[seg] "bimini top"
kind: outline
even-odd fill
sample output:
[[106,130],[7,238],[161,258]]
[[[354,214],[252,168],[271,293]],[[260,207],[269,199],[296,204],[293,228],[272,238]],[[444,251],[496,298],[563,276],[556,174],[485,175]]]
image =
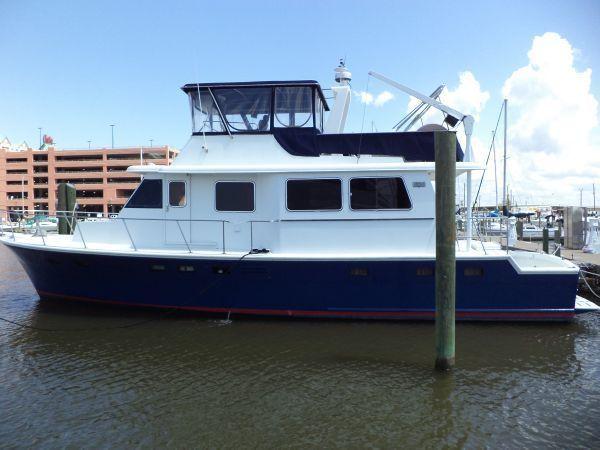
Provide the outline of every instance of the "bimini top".
[[181,88],[190,98],[193,125],[193,134],[244,134],[272,133],[273,128],[312,128],[323,131],[323,114],[330,109],[318,82],[311,80],[299,81],[273,81],[187,84]]
[[325,110],[330,111],[319,83],[315,80],[288,80],[286,81],[263,81],[241,82],[224,82],[202,83],[189,83],[184,85],[181,89],[188,94],[199,89],[208,88],[214,89],[223,88],[235,88],[258,87],[287,87],[310,86],[315,87],[324,105]]

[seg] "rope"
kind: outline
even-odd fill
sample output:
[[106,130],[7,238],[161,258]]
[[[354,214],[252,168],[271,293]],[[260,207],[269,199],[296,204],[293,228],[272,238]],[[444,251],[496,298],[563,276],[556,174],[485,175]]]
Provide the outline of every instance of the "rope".
[[592,289],[587,280],[585,277],[581,277],[588,288],[589,291],[596,297],[600,299],[600,295],[599,295]]
[[[104,331],[118,329],[127,329],[142,325],[158,320],[162,319],[179,311],[178,309],[173,309],[165,312],[157,317],[142,320],[123,325],[104,327],[80,328],[70,328],[66,329],[38,327],[18,322],[2,317],[0,317],[0,321],[6,322],[22,328],[48,332],[69,332],[92,331]],[[203,295],[216,285],[222,283],[225,278],[224,276],[217,278],[202,290],[199,293],[192,301]],[[230,268],[230,274],[234,271],[244,258],[253,253],[253,250],[241,256]],[[191,301],[179,306],[182,307],[188,306],[191,302]]]
[[595,273],[583,270],[584,269],[580,269],[580,272],[585,273],[589,275],[596,276],[596,277],[600,277],[600,274]]

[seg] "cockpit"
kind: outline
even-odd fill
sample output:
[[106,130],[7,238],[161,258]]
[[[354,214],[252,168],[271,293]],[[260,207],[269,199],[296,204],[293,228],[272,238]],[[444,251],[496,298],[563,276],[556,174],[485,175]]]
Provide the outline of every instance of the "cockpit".
[[187,84],[181,89],[189,95],[191,109],[193,134],[249,134],[272,133],[274,128],[311,128],[319,132],[323,131],[323,115],[329,108],[320,86],[316,81],[289,81],[285,82],[223,83],[197,84]]

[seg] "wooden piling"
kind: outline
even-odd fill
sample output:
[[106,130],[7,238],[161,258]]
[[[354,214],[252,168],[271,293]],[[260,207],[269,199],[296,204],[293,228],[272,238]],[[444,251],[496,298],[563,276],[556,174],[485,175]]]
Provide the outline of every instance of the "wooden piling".
[[59,183],[57,187],[58,194],[57,209],[59,211],[58,228],[59,234],[72,234],[74,231],[76,220],[74,213],[76,201],[76,190],[75,186],[69,183]]
[[436,310],[435,317],[436,351],[435,369],[445,371],[453,368],[455,360],[455,289],[456,267],[455,245],[456,237],[455,213],[456,147],[456,136],[454,132],[441,131],[435,133],[434,142],[435,146],[436,244],[435,287]]
[[544,227],[543,230],[543,252],[547,254],[549,253],[549,231],[547,227]]

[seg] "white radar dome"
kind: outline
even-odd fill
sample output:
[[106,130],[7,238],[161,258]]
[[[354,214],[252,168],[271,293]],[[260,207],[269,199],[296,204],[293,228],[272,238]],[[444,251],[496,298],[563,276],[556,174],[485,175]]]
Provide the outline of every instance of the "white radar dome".
[[442,131],[448,131],[444,126],[437,124],[427,124],[420,127],[420,128],[415,131],[419,132],[423,132]]

